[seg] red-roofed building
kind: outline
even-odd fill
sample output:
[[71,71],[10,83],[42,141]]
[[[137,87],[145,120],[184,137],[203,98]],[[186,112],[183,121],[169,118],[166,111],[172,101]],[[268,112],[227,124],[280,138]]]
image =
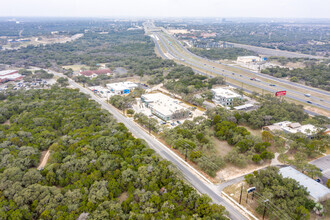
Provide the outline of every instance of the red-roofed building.
[[113,72],[109,69],[102,69],[98,70],[93,70],[81,71],[80,74],[81,75],[91,78],[94,78],[100,75],[111,75],[112,73]]
[[23,79],[24,76],[20,75],[22,74],[19,74],[17,70],[3,70],[5,71],[0,71],[0,83],[4,83],[10,81],[18,81],[22,79]]

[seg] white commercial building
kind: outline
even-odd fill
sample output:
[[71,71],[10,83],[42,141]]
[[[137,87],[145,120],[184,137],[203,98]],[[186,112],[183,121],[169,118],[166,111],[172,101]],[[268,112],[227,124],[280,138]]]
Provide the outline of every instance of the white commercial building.
[[249,63],[256,62],[260,62],[262,59],[260,57],[256,56],[240,56],[237,58],[237,62],[246,64]]
[[106,84],[107,88],[113,93],[117,95],[124,94],[128,94],[134,89],[138,87],[138,85],[132,82],[128,82],[129,81],[125,82],[120,82],[116,83]]
[[179,119],[184,118],[189,116],[190,111],[186,108],[177,103],[179,102],[179,101],[161,93],[154,93],[150,94],[145,94],[141,96],[141,100],[145,105],[145,106],[151,110],[151,113],[162,119],[166,121],[174,119]]
[[309,137],[315,134],[319,131],[319,128],[315,127],[315,126],[310,124],[302,125],[301,124],[296,122],[294,123],[293,123],[289,121],[282,121],[284,122],[273,123],[275,124],[263,127],[263,130],[274,131],[278,130],[287,133],[296,133],[300,132]]
[[242,96],[228,89],[221,88],[217,88],[215,89],[211,89],[211,91],[213,94],[213,101],[215,104],[219,104],[225,106],[230,106],[232,105],[235,98],[240,99],[242,99]]

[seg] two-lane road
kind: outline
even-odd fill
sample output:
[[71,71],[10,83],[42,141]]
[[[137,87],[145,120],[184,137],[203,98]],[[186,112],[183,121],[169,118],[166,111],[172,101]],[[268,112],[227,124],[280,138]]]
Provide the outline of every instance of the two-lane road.
[[[231,219],[239,220],[248,219],[243,215],[235,208],[229,203],[220,196],[220,192],[215,185],[208,181],[203,180],[196,170],[189,166],[185,161],[164,145],[155,138],[142,129],[130,119],[125,117],[116,109],[112,106],[107,103],[102,99],[98,97],[91,91],[70,79],[69,78],[69,83],[72,87],[77,88],[82,92],[91,96],[91,98],[101,105],[102,108],[108,111],[116,118],[118,122],[122,122],[131,132],[135,137],[145,140],[149,147],[156,151],[161,157],[171,162],[182,172],[185,177],[193,187],[201,193],[208,195],[212,199],[214,203],[220,204],[224,206],[228,212]],[[59,72],[50,71],[52,73],[60,77],[67,77]]]

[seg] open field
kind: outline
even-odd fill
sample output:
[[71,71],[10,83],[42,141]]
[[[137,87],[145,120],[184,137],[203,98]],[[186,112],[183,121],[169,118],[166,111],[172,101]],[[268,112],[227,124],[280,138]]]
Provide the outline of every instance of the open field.
[[[83,36],[83,34],[76,34],[72,36],[60,35],[45,36],[35,37],[23,38],[30,41],[24,42],[26,41],[21,42],[17,42],[13,43],[8,42],[7,44],[3,45],[3,50],[8,50],[17,49],[28,46],[29,45],[33,45],[33,46],[50,44],[61,43],[65,43],[73,41]],[[10,38],[8,37],[7,37],[8,39]]]
[[225,168],[217,172],[217,177],[226,181],[248,174],[252,172],[266,167],[270,165],[270,161],[269,161],[260,165],[254,164],[249,164],[245,167],[244,168],[240,168],[236,166],[229,164],[227,164]]
[[216,152],[217,155],[222,157],[228,154],[233,148],[234,147],[230,145],[226,142],[228,141],[222,141],[215,137],[212,137],[213,141],[215,146]]
[[70,69],[70,68],[74,71],[79,71],[84,69],[87,70],[90,68],[86,65],[66,65],[68,66],[63,66],[64,69]]

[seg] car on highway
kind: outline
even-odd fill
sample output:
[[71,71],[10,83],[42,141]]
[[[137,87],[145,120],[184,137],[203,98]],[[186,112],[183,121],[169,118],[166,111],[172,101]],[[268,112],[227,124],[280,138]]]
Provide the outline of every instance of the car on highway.
[[242,75],[239,76],[242,77]]
[[232,73],[232,75],[235,75],[235,73]]
[[269,84],[269,85],[274,87],[275,86],[277,85],[273,84]]
[[307,103],[312,104],[312,102],[310,101],[306,101]]

